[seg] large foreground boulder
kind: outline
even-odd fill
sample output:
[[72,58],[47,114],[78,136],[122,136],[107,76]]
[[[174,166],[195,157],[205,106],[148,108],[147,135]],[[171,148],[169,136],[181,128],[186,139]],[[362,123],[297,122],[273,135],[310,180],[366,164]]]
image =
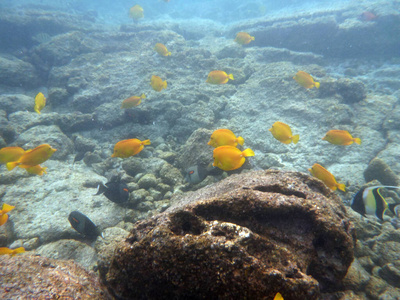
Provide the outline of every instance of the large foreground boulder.
[[276,292],[281,292],[285,300],[297,299],[318,299],[322,293],[334,292],[340,289],[340,284],[353,260],[354,228],[347,218],[345,209],[340,199],[319,181],[307,175],[298,172],[258,171],[245,174],[233,175],[218,183],[180,197],[167,211],[148,220],[138,222],[128,238],[118,246],[107,273],[104,268],[101,275],[114,294],[124,299],[273,299]]
[[106,292],[104,292],[99,282],[98,278],[94,273],[90,273],[72,261],[55,260],[37,256],[25,255],[12,256],[4,255],[0,257],[0,280],[1,284],[0,295],[0,299],[91,299],[95,300],[110,299]]

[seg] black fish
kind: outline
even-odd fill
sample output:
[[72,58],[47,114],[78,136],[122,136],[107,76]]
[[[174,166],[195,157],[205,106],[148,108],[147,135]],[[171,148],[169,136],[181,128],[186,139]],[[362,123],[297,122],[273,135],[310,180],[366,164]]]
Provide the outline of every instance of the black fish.
[[106,183],[105,185],[101,184],[98,186],[98,190],[96,194],[94,195],[98,195],[103,194],[110,200],[115,203],[120,204],[127,202],[129,198],[129,192],[128,187],[125,183],[121,182],[119,180],[117,181],[111,181]]
[[383,221],[383,216],[385,212],[388,208],[396,215],[396,208],[400,203],[390,204],[388,205],[384,197],[381,195],[380,190],[382,188],[392,188],[399,189],[400,187],[392,186],[372,186],[370,187],[364,187],[359,190],[355,195],[352,201],[351,206],[352,209],[360,214],[365,217],[367,215],[373,215]]
[[104,237],[103,236],[101,230],[85,215],[78,211],[72,211],[69,216],[68,219],[72,227],[78,232],[88,237],[94,238],[98,236]]

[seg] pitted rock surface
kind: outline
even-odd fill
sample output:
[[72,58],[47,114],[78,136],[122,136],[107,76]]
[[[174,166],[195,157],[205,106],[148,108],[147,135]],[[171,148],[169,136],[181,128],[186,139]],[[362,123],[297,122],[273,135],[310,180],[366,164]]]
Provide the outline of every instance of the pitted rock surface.
[[318,180],[302,173],[270,170],[233,175],[220,182],[180,197],[167,211],[148,220],[138,222],[128,238],[118,246],[107,274],[103,274],[103,278],[116,296],[128,299],[271,299],[280,291],[285,300],[298,299],[318,299],[322,293],[336,292],[353,259],[354,230],[346,215],[346,211],[340,199]]

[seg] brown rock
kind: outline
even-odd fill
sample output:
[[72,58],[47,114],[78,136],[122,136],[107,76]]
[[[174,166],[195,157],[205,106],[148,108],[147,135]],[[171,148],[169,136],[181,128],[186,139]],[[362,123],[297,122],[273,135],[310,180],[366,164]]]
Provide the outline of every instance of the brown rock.
[[307,175],[298,172],[259,171],[238,175],[233,175],[220,182],[183,196],[165,212],[145,221],[138,222],[129,237],[118,246],[107,274],[101,275],[115,295],[127,299],[272,299],[278,290],[286,300],[297,299],[318,299],[321,292],[336,292],[353,259],[354,231],[352,224],[348,221],[344,207],[340,199],[319,181]]
[[108,299],[107,294],[102,288],[96,275],[87,271],[73,262],[69,261],[55,260],[37,256],[23,255],[11,256],[3,254],[0,258],[0,268],[1,280],[0,299],[27,299],[28,295],[30,299],[94,299],[99,300],[104,299]]

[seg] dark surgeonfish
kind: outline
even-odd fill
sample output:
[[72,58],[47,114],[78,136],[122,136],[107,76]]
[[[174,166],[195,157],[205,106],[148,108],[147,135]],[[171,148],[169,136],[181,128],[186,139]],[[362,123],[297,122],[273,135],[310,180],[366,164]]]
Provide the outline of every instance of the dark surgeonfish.
[[100,229],[85,215],[78,211],[72,211],[69,216],[68,219],[72,227],[78,232],[90,238],[94,238],[100,235],[103,239],[103,235]]
[[191,184],[195,184],[199,183],[205,179],[208,175],[218,175],[222,174],[223,171],[218,168],[212,166],[212,164],[210,164],[206,167],[204,167],[200,165],[195,165],[190,167],[186,169],[185,174],[185,180]]
[[122,204],[128,201],[129,197],[129,193],[128,186],[124,183],[119,180],[120,179],[116,179],[106,183],[105,185],[101,184],[98,186],[98,190],[96,194],[94,195],[98,195],[102,194],[108,198],[111,201],[118,204]]
[[370,215],[376,216],[378,218],[383,221],[383,216],[388,207],[395,215],[400,206],[400,203],[388,204],[385,199],[380,193],[380,189],[387,188],[400,189],[400,187],[392,186],[372,186],[370,187],[364,187],[359,190],[354,197],[351,204],[351,208],[363,216]]
[[79,152],[75,155],[73,163],[78,162],[76,161],[81,161],[84,157],[87,152],[88,151],[83,151],[85,152]]

